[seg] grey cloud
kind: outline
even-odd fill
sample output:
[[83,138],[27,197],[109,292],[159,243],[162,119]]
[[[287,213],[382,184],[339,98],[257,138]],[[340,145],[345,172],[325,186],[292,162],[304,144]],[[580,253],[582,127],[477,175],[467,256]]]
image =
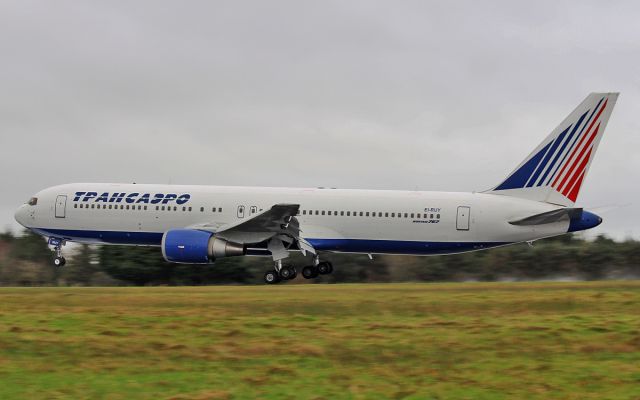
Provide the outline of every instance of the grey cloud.
[[[589,91],[618,90],[623,92],[579,199],[586,206],[634,203],[640,165],[633,149],[638,148],[638,61],[640,33],[635,20],[640,8],[635,2],[417,2],[350,1],[198,2],[139,1],[129,2],[64,1],[58,2],[20,1],[0,4],[0,162],[1,174],[0,224],[12,224],[12,210],[38,189],[60,183],[76,181],[122,181],[244,185],[336,186],[340,187],[439,190],[483,190],[500,181]],[[639,213],[634,206],[610,211],[598,231],[620,237],[640,234],[636,227]]]

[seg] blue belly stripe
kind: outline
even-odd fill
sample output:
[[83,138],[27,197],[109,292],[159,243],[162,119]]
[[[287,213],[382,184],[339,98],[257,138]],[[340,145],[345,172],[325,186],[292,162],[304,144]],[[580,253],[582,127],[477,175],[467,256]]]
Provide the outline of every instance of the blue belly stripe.
[[[361,239],[319,239],[310,238],[306,240],[318,251],[330,251],[360,253],[393,254],[405,254],[422,255],[459,253],[496,247],[511,244],[511,242],[444,242],[422,241],[377,240]],[[74,230],[39,228],[30,228],[35,232],[44,236],[51,236],[71,241],[131,245],[137,245],[160,246],[163,233],[149,232],[96,231],[92,230]]]

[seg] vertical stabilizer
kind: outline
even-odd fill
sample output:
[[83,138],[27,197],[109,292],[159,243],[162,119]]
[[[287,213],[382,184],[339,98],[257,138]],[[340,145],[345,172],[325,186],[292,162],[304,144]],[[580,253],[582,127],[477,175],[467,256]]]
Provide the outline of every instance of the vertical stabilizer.
[[518,197],[567,206],[571,206],[576,202],[580,189],[604,132],[613,108],[618,97],[618,93],[591,93],[507,178],[488,193]]

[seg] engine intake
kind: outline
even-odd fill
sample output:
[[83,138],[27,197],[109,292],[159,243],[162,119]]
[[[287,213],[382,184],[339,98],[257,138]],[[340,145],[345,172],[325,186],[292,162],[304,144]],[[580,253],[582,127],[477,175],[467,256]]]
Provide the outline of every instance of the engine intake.
[[167,261],[177,263],[196,263],[200,264],[211,263],[219,258],[237,256],[241,256],[246,254],[246,247],[242,244],[230,242],[216,237],[213,233],[198,230],[180,229],[167,231],[163,236],[162,243],[162,250],[163,256]]

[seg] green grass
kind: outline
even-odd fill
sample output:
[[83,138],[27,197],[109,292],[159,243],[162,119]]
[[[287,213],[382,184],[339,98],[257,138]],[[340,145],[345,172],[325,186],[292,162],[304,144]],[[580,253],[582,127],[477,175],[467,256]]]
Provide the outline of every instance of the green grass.
[[389,399],[640,399],[640,282],[578,283],[296,285],[241,287],[159,288],[0,288],[0,399],[70,398],[75,399]]

